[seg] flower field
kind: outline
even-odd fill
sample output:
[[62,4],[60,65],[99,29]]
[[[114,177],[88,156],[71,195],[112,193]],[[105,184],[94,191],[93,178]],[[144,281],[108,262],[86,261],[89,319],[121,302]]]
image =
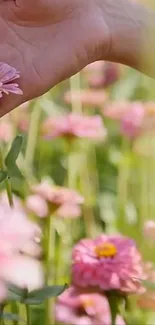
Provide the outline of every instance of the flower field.
[[[129,68],[108,62],[99,61],[88,66],[79,74],[60,84],[41,97],[20,106],[0,120],[0,324],[33,325],[152,325],[155,321],[155,199],[155,81]],[[21,95],[21,90],[11,81],[19,77],[17,72],[7,71],[7,78],[1,75],[0,86],[0,97],[11,92]]]

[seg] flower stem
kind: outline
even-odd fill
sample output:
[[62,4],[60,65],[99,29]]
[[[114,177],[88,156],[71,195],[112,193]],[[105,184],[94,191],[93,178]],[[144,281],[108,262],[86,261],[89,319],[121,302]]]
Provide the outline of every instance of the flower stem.
[[74,99],[74,91],[78,90],[79,91],[81,90],[80,81],[80,73],[79,73],[75,75],[70,78],[70,86],[71,96],[72,108],[72,112],[76,113],[79,114],[77,113],[82,113],[82,104],[81,99]]
[[[52,280],[52,278],[50,270],[50,264],[54,264],[52,263],[53,257],[53,245],[52,245],[54,242],[53,238],[56,236],[53,236],[53,232],[55,232],[52,227],[52,216],[48,216],[45,221],[45,230],[44,234],[45,242],[45,273],[46,271],[45,278],[45,282],[47,286],[51,284]],[[53,315],[52,316],[52,320],[51,321],[52,325],[54,325],[55,321],[54,320],[54,306],[53,301],[49,300],[46,300],[45,303],[45,323],[43,324],[48,325],[49,323],[49,314]]]
[[0,325],[4,325],[4,322],[3,313],[5,305],[3,304],[1,304],[0,307]]
[[[17,302],[13,301],[11,303],[11,310],[12,314],[18,315],[19,314],[19,310]],[[13,325],[18,325],[18,320],[13,320],[12,323],[13,321]]]
[[33,100],[31,105],[32,109],[31,117],[28,135],[27,146],[25,156],[25,169],[32,171],[36,148],[38,136],[39,127],[41,114],[41,107],[38,100]]
[[[7,193],[9,203],[10,207],[13,207],[13,201],[12,188],[10,178],[7,176],[5,180],[5,185]],[[3,151],[2,144],[0,144],[0,167],[2,171],[6,171],[6,168],[3,155]]]
[[25,304],[27,305],[25,305],[26,311],[27,325],[31,325],[31,320],[30,313],[30,309],[29,305]]

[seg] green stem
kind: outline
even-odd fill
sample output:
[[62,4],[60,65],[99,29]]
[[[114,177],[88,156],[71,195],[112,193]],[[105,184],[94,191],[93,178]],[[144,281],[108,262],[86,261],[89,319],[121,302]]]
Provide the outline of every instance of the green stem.
[[76,90],[80,91],[81,90],[80,81],[80,73],[77,74],[70,78],[70,88],[71,94],[72,100],[71,98],[72,106],[72,111],[75,113],[82,113],[82,105],[81,100],[80,98],[75,100],[72,95],[73,95],[74,91]]
[[[12,188],[10,179],[7,175],[7,178],[5,180],[5,185],[7,193],[9,203],[10,207],[13,207],[13,201]],[[6,171],[6,168],[3,155],[3,151],[2,144],[0,144],[0,167],[2,171]]]
[[[53,249],[54,237],[56,236],[52,236],[54,231],[56,231],[52,229],[52,216],[48,216],[46,220],[44,236],[45,236],[45,270],[46,274],[45,277],[45,281],[47,286],[51,284],[52,284],[53,276],[51,276],[50,267],[53,263],[52,264],[53,256]],[[49,314],[51,314],[52,314],[52,321],[51,319],[52,325],[54,325],[55,322],[54,317],[54,305],[53,300],[46,300],[45,303],[45,323],[43,324],[48,325],[49,323]],[[51,309],[53,312],[51,313]]]
[[116,325],[116,319],[118,311],[119,299],[115,294],[114,295],[112,291],[111,293],[109,293],[108,297],[110,309],[111,311],[111,325]]
[[33,166],[33,162],[34,160],[37,142],[38,136],[39,128],[41,113],[41,106],[39,105],[39,101],[35,100],[33,100],[31,105],[32,109],[30,124],[28,135],[27,146],[25,156],[25,168],[29,170],[32,170]]
[[3,313],[5,305],[1,304],[0,307],[0,316],[1,314],[0,321],[0,325],[4,325],[4,318],[2,317],[3,315]]
[[[19,309],[17,303],[14,301],[12,301],[11,304],[11,310],[12,314],[18,315],[19,313]],[[13,321],[13,325],[18,325],[18,320],[13,320],[12,323]]]
[[27,325],[31,325],[31,318],[30,313],[30,309],[29,305],[25,304],[27,305],[25,305],[26,311]]

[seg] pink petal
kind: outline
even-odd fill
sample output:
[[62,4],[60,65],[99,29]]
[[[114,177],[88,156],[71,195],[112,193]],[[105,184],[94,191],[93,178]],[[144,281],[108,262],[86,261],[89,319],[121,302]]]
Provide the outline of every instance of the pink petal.
[[5,83],[10,82],[20,77],[20,75],[18,71],[13,67],[12,67],[9,65],[5,63],[1,62],[0,63],[0,82]]

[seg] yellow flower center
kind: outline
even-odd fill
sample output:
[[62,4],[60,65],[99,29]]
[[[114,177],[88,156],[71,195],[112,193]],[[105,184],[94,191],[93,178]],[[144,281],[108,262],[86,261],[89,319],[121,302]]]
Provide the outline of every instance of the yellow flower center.
[[95,247],[95,252],[98,258],[99,256],[99,258],[106,257],[114,257],[117,253],[117,249],[115,245],[113,243],[107,242],[108,243],[104,243],[99,245]]
[[83,308],[86,309],[90,307],[93,307],[94,306],[94,302],[93,299],[89,298],[90,299],[86,298],[88,299],[84,298],[86,299],[82,299],[81,303],[82,303]]

